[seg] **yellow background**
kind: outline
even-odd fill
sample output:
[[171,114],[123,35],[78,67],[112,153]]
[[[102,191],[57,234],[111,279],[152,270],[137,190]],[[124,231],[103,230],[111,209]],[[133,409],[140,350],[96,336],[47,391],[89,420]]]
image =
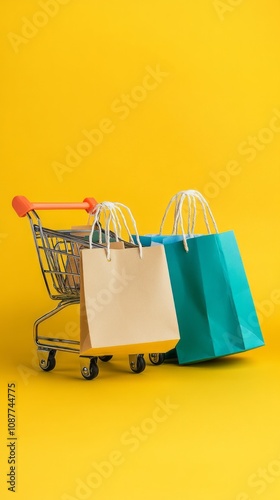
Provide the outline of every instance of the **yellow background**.
[[[1,381],[0,385],[1,459],[0,498],[10,498],[5,477],[7,470],[7,383],[17,383],[17,498],[42,500],[172,498],[198,500],[277,500],[280,492],[279,327],[280,312],[279,253],[280,51],[280,6],[277,0],[197,0],[193,3],[180,0],[119,0],[1,1],[1,176],[2,180],[0,241],[1,261]],[[32,338],[32,321],[52,307],[42,280],[27,219],[20,220],[11,208],[11,199],[19,193],[34,201],[80,201],[87,196],[126,203],[133,210],[140,232],[157,232],[167,202],[179,189],[199,189],[209,200],[220,230],[235,229],[266,342],[266,347],[239,356],[191,367],[179,367],[168,363],[156,368],[149,364],[142,375],[131,374],[125,357],[101,365],[99,378],[89,383],[81,378],[77,356],[58,353],[57,368],[49,374],[39,370]],[[99,128],[99,143],[73,167],[66,159],[67,148],[81,148],[84,132]],[[41,214],[46,226],[61,228],[87,222],[85,213],[50,212]],[[67,312],[47,326],[48,333],[77,331],[78,312]],[[169,400],[174,405],[168,414],[161,410],[162,421],[155,421],[158,405]],[[134,447],[125,440],[135,427],[142,429],[141,438],[134,438]],[[97,487],[78,489],[78,485],[86,484],[93,471]],[[103,478],[93,464],[108,463]],[[57,162],[64,165],[61,176],[57,174]]]

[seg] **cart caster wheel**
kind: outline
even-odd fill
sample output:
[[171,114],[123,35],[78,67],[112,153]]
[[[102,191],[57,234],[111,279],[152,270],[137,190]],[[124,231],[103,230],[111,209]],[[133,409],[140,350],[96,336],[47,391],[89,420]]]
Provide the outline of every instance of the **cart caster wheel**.
[[106,355],[102,356],[99,356],[99,359],[104,362],[106,362],[110,361],[113,357],[112,355]]
[[44,358],[40,360],[39,364],[41,369],[46,372],[50,371],[54,369],[56,365],[56,361],[55,357],[56,351],[54,350],[50,350],[47,359]]
[[163,353],[150,353],[149,356],[149,358],[152,364],[157,365],[158,365],[162,364],[165,360],[165,354]]
[[135,373],[140,373],[144,371],[146,366],[146,363],[143,355],[141,353],[140,355],[132,356],[131,357],[130,362],[130,366],[131,370]]
[[97,358],[91,358],[88,364],[88,366],[84,365],[81,370],[81,373],[83,377],[87,380],[91,380],[97,377],[99,373],[99,369],[97,363]]

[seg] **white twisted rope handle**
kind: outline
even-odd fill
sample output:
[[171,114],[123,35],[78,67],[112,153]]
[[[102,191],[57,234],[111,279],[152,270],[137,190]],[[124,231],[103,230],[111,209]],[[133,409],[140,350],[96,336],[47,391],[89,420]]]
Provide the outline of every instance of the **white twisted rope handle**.
[[[177,193],[173,196],[168,204],[163,217],[160,228],[160,234],[162,234],[165,221],[172,204],[175,202],[175,209],[172,235],[178,234],[178,228],[179,224],[182,233],[185,250],[188,251],[188,247],[186,239],[186,235],[194,235],[197,213],[197,201],[200,203],[203,213],[204,220],[208,233],[211,234],[211,230],[208,217],[209,215],[215,230],[218,234],[218,228],[215,219],[208,203],[201,193],[195,190],[185,190]],[[185,198],[188,202],[188,229],[186,234],[184,224],[184,219],[182,211]]]
[[188,201],[188,228],[187,233],[192,234],[194,233],[196,218],[196,214],[197,210],[195,197],[191,195],[187,196],[182,192],[176,195],[176,199],[174,219],[172,233],[172,235],[178,234],[178,225],[182,218],[182,213],[181,215],[183,203],[186,197],[187,197]]
[[[187,197],[189,206],[188,215],[188,234],[194,234],[194,230],[196,221],[197,210],[196,201],[197,199],[199,201],[203,211],[203,215],[208,234],[211,234],[210,223],[209,225],[208,215],[209,215],[213,224],[215,231],[218,232],[218,230],[216,222],[212,212],[208,203],[201,193],[197,191],[193,190],[189,190],[181,193],[181,198],[179,203],[177,206],[177,210],[179,213],[179,217],[183,217],[182,214],[182,209],[185,198]],[[193,211],[192,225],[190,227],[191,211],[191,206],[193,206],[194,213]]]
[[117,242],[121,238],[122,224],[126,230],[131,243],[135,243],[128,226],[126,218],[123,212],[124,208],[127,212],[132,222],[139,251],[140,258],[143,258],[143,252],[136,223],[131,211],[127,206],[121,203],[105,201],[106,202],[99,203],[96,208],[94,214],[94,218],[89,239],[90,248],[93,247],[92,239],[95,227],[97,225],[99,229],[99,242],[102,243],[102,234],[100,220],[101,215],[103,215],[105,220],[105,228],[104,230],[106,247],[107,261],[111,260],[110,231],[111,224],[112,224]]

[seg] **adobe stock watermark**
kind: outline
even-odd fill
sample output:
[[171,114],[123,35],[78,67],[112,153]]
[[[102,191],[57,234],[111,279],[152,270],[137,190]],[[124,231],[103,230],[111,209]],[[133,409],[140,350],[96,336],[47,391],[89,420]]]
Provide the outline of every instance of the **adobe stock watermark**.
[[149,66],[145,68],[146,72],[143,77],[141,82],[133,87],[128,93],[123,93],[111,102],[110,109],[115,117],[103,117],[92,130],[84,129],[81,131],[82,139],[78,141],[74,148],[68,144],[65,148],[66,154],[63,162],[53,161],[51,166],[58,180],[62,182],[65,175],[71,173],[81,164],[84,159],[89,157],[94,152],[95,148],[99,147],[107,137],[115,131],[117,126],[115,119],[116,116],[120,122],[127,119],[133,110],[134,110],[143,102],[147,99],[150,93],[156,90],[170,74],[162,70],[157,63],[155,67]]
[[21,46],[24,46],[30,42],[39,32],[43,28],[49,23],[50,19],[56,17],[59,12],[60,12],[61,6],[67,5],[71,0],[40,0],[38,4],[40,8],[33,14],[31,18],[23,17],[21,19],[22,22],[20,34],[14,32],[10,32],[6,35],[15,53],[18,54]]
[[254,300],[255,310],[251,312],[247,319],[248,325],[253,328],[264,322],[265,319],[268,319],[273,316],[277,309],[280,304],[280,289],[273,289],[268,297],[260,301]]
[[125,288],[129,285],[129,283],[135,279],[135,275],[128,274],[124,267],[120,272],[115,269],[112,270],[112,276],[108,283],[106,287],[99,290],[95,296],[88,296],[88,301],[86,298],[86,311],[82,311],[84,315],[86,313],[88,321],[92,321],[96,316],[97,313],[101,312],[110,305],[114,297],[114,295],[121,294]]
[[0,243],[2,243],[4,241],[8,238],[8,234],[6,233],[0,233]]
[[[255,305],[258,315],[260,323],[269,318],[273,316],[273,315],[277,310],[278,306],[280,306],[280,289],[275,289],[271,291],[270,296],[260,301],[255,301]],[[253,321],[252,317],[251,320]]]
[[[268,123],[268,126],[262,128],[254,135],[250,135],[243,141],[238,144],[237,151],[240,157],[245,159],[247,163],[250,163],[273,142],[275,138],[280,132],[280,110],[276,108],[273,109],[273,114]],[[203,192],[208,198],[216,198],[222,190],[228,187],[232,179],[233,178],[239,176],[242,172],[244,167],[242,164],[240,159],[231,159],[226,165],[224,169],[215,172],[211,171],[209,175],[212,180],[204,185]]]
[[247,321],[247,327],[245,323],[244,325],[245,327],[241,335],[238,326],[236,333],[232,332],[225,332],[223,336],[224,340],[230,348],[234,344],[237,348],[244,349],[244,342],[247,338],[250,341],[252,333],[255,328],[259,329],[259,325],[263,323],[264,320],[269,318],[273,316],[276,311],[278,306],[280,306],[280,289],[273,289],[268,297],[260,301],[254,301],[255,308],[246,319]]
[[259,467],[257,471],[253,473],[248,477],[246,486],[249,490],[241,492],[235,496],[235,500],[254,500],[264,493],[275,481],[279,481],[280,475],[280,457],[272,460],[264,467]]
[[85,478],[75,478],[75,490],[74,494],[65,493],[61,496],[61,500],[87,500],[93,497],[96,490],[99,489],[106,480],[110,479],[116,469],[123,465],[129,458],[134,453],[158,430],[160,426],[178,410],[179,406],[170,401],[169,395],[165,400],[159,399],[155,399],[155,406],[149,417],[143,419],[138,425],[132,426],[123,433],[120,438],[119,448],[111,451],[101,462],[94,461],[90,464],[91,468]]
[[[39,366],[39,360],[38,353],[36,347],[31,351],[32,356],[31,360],[30,365],[25,364],[21,363],[22,364],[17,365],[17,371],[19,375],[25,386],[29,385],[30,381],[33,377],[37,377],[41,370]],[[74,321],[68,321],[65,325],[63,332],[58,332],[54,334],[51,332],[47,333],[48,338],[61,338],[65,340],[79,340],[79,335],[80,331],[78,323]]]
[[213,5],[218,16],[221,22],[222,21],[223,22],[225,18],[225,14],[230,13],[232,13],[236,8],[242,4],[244,0],[213,0]]
[[35,376],[35,377],[38,376],[39,372],[39,361],[36,349],[34,348],[32,351],[32,355],[31,364],[29,365],[21,363],[17,365],[17,370],[19,375],[25,386],[28,386],[30,382],[30,379]]

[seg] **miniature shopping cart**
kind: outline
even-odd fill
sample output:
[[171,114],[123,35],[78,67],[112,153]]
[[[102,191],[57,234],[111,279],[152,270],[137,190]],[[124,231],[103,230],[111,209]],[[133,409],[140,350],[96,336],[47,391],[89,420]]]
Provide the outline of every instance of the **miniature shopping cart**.
[[[80,340],[65,338],[54,338],[39,335],[39,325],[44,321],[50,318],[68,306],[80,303],[80,258],[82,249],[89,248],[89,240],[84,237],[84,230],[80,231],[76,229],[60,230],[52,230],[42,226],[41,219],[35,210],[66,209],[83,209],[92,214],[97,204],[95,198],[87,198],[81,203],[33,203],[23,196],[16,196],[11,203],[19,217],[28,216],[45,285],[51,299],[58,301],[57,307],[42,316],[35,321],[33,331],[34,338],[37,348],[40,368],[45,371],[51,371],[56,366],[56,351],[63,351],[80,354]],[[109,361],[113,356],[80,356],[81,375],[89,381],[98,375],[99,371],[97,362],[98,358],[102,361]],[[142,372],[146,365],[143,353],[129,355],[129,364],[132,371],[136,373]],[[105,247],[99,243],[93,243],[93,247]],[[151,354],[149,359],[156,360],[156,354]],[[125,246],[135,246],[131,243],[124,242]]]

